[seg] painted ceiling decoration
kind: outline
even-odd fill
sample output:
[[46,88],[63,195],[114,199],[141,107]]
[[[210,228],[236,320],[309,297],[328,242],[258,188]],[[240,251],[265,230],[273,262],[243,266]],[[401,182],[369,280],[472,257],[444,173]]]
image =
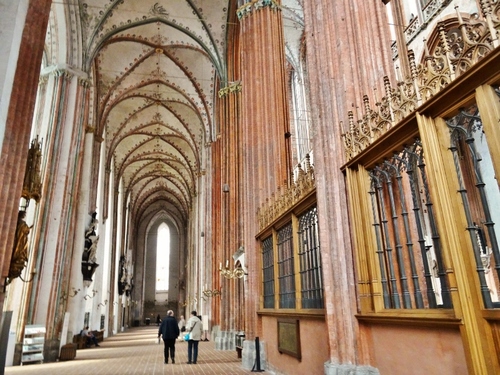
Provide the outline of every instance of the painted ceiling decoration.
[[[234,82],[228,82],[226,63],[227,23],[237,15],[228,14],[230,0],[87,0],[79,2],[83,47],[83,69],[90,73],[94,100],[90,107],[90,117],[96,129],[96,136],[104,140],[106,151],[106,170],[112,170],[116,182],[122,180],[125,194],[130,194],[130,203],[137,214],[144,213],[154,202],[162,201],[161,208],[184,223],[188,218],[197,193],[197,181],[206,169],[208,146],[217,136],[214,120],[215,104],[219,90],[229,87]],[[302,31],[300,2],[296,0],[283,1],[285,31],[289,31],[292,38],[286,52],[290,61],[298,61],[298,47]]]

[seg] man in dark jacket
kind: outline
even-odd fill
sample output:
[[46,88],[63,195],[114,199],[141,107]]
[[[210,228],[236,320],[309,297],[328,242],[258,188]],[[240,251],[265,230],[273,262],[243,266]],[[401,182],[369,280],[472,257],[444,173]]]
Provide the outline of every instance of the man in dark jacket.
[[166,317],[162,321],[158,333],[158,338],[162,336],[164,343],[164,363],[168,365],[169,352],[170,350],[170,357],[174,365],[175,361],[175,342],[180,333],[178,325],[172,310],[169,310]]

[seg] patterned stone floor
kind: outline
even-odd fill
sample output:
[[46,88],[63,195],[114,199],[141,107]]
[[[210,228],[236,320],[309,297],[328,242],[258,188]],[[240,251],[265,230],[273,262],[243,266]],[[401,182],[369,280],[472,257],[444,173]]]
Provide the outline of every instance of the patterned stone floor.
[[[152,375],[173,374],[206,375],[210,374],[217,375],[229,374],[234,375],[254,373],[252,371],[243,369],[235,351],[223,351],[215,350],[213,341],[200,341],[199,346],[198,364],[187,364],[187,343],[178,341],[176,345],[176,364],[164,364],[163,353],[163,343],[157,344],[157,326],[146,326],[131,329],[104,340],[99,347],[79,350],[74,360],[51,363],[29,364],[4,368],[6,375],[119,375],[139,374]],[[270,374],[270,372],[259,372],[263,374]]]

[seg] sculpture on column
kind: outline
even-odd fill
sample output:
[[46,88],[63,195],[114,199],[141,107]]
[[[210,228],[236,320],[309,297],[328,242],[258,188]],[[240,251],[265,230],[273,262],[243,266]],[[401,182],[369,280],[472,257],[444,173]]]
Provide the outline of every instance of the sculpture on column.
[[30,227],[25,223],[26,211],[19,211],[14,243],[10,265],[8,276],[8,284],[14,279],[20,276],[22,271],[26,265],[28,260],[28,236],[30,231]]
[[[25,222],[27,208],[31,199],[35,199],[36,203],[40,201],[42,185],[40,172],[42,155],[41,152],[42,142],[38,140],[38,135],[31,143],[28,153],[21,197],[25,202],[20,205],[24,208],[18,214],[18,218],[9,271],[6,283],[9,284],[14,279],[18,277],[27,282],[32,281],[22,279],[21,274],[23,270],[27,265],[28,259],[28,237],[31,228]],[[34,270],[31,275],[34,275]]]
[[41,152],[42,142],[38,140],[38,136],[32,140],[30,148],[28,152],[28,156],[26,164],[25,174],[23,183],[23,187],[21,196],[26,199],[28,204],[30,199],[34,199],[36,202],[40,202],[42,185],[40,172],[41,166],[41,158],[42,160]]
[[133,273],[132,264],[131,260],[124,255],[122,255],[120,259],[120,263],[119,267],[120,267],[119,273],[118,290],[119,296],[124,294],[128,297],[133,288],[133,279],[132,275]]
[[92,278],[95,271],[98,266],[97,262],[96,254],[99,237],[96,232],[98,221],[96,217],[98,213],[94,212],[90,223],[85,235],[84,250],[82,256],[82,270],[84,285],[88,287],[92,282]]
[[123,295],[124,291],[125,291],[126,281],[126,259],[124,255],[123,254],[120,258],[119,266],[118,285],[118,291],[119,295]]

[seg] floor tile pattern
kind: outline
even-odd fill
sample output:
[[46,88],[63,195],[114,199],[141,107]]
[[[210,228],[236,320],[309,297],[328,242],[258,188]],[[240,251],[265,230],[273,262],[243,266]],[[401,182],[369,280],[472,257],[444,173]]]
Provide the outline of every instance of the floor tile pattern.
[[[187,364],[187,342],[180,341],[176,342],[176,364],[164,364],[163,351],[163,342],[158,345],[156,326],[144,326],[130,329],[106,339],[97,347],[78,350],[75,360],[38,364],[27,364],[23,366],[6,367],[5,375],[160,375],[174,374],[183,375],[223,375],[227,374],[236,375],[253,373],[252,371],[243,369],[241,363],[241,359],[238,359],[236,351],[224,351],[216,350],[213,341],[200,341],[199,346],[198,364]],[[263,374],[271,374],[268,372],[259,372]]]

